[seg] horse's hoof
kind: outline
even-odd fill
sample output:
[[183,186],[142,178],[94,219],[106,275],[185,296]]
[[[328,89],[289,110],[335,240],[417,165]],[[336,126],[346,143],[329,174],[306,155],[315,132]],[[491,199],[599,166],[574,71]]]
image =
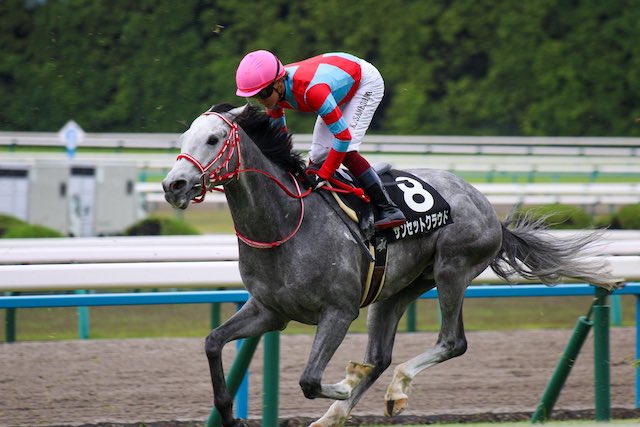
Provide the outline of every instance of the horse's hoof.
[[370,364],[356,362],[350,361],[347,365],[346,369],[347,377],[348,379],[352,379],[358,382],[363,378],[371,373],[374,368],[374,366]]
[[323,421],[324,417],[323,418],[315,421],[311,423],[308,427],[334,427],[343,426],[347,419],[347,417],[337,417],[339,418],[332,420],[334,421]]
[[235,419],[233,426],[234,427],[249,427],[247,423],[246,423],[241,419]]
[[408,397],[400,398],[399,399],[391,400],[386,401],[385,412],[385,416],[392,417],[396,416],[402,412],[408,405]]

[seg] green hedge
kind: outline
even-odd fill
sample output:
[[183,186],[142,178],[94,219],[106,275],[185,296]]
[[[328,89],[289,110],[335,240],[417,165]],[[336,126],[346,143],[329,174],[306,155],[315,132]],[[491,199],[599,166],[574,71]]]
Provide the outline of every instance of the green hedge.
[[130,236],[145,235],[195,235],[200,234],[195,228],[181,221],[167,218],[162,218],[150,217],[138,222],[126,229],[125,234]]
[[[134,224],[125,230],[124,234],[133,236],[136,235],[195,235],[200,234],[197,229],[179,220],[164,218],[150,217]],[[43,226],[30,224],[15,217],[4,214],[0,214],[0,238],[37,238],[64,237],[64,234],[50,228]]]
[[[282,1],[205,0],[103,1],[4,0],[0,2],[0,100],[0,128],[5,130],[56,131],[71,117],[89,132],[181,132],[201,110],[220,102],[244,103],[235,94],[235,69],[245,53],[257,49],[271,49],[287,64],[325,52],[348,51],[373,63],[384,77],[386,93],[372,124],[372,130],[385,134],[468,135],[640,136],[636,119],[640,111],[640,98],[638,40],[639,6],[634,1],[509,1],[377,0],[306,2]],[[293,132],[310,132],[316,119],[315,114],[288,114],[286,123]]]
[[0,214],[0,236],[2,236],[11,228],[20,225],[26,224],[25,222],[15,217],[8,215],[4,214]]
[[8,229],[3,235],[2,238],[42,238],[61,237],[65,237],[62,233],[44,226],[39,225],[25,224],[17,225]]
[[576,206],[557,204],[536,207],[519,209],[516,213],[516,217],[528,215],[535,219],[545,218],[545,221],[550,229],[585,229],[594,227],[594,217],[582,209]]
[[35,225],[29,224],[15,217],[4,214],[0,214],[0,238],[38,238],[59,237],[63,237],[63,234],[57,231],[47,227],[39,225]]
[[621,208],[614,214],[611,223],[611,228],[624,229],[640,229],[640,204],[636,204],[634,205],[628,205]]

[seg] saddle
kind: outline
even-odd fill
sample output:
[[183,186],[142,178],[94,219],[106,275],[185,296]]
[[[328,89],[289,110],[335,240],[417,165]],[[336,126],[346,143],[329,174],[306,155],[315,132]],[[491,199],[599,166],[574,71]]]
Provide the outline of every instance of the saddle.
[[[387,243],[411,237],[430,233],[453,222],[449,205],[439,193],[431,186],[416,176],[407,172],[393,169],[390,163],[385,162],[371,165],[379,176],[391,198],[402,211],[407,219],[406,223],[400,226],[384,230],[378,230],[373,226],[374,220],[373,209],[371,205],[355,195],[348,193],[331,192],[338,205],[350,219],[358,224],[364,238],[363,246],[368,248],[373,260],[370,264],[368,277],[363,286],[361,308],[376,301],[383,288],[387,257]],[[339,168],[332,178],[345,184],[357,187],[361,187],[357,179],[349,171]]]

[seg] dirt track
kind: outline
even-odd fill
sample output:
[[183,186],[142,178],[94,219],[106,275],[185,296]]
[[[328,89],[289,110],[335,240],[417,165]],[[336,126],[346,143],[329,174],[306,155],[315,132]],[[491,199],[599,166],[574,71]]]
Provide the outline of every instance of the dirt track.
[[[209,412],[211,397],[208,370],[201,339],[136,339],[132,340],[102,340],[0,344],[0,426],[68,425],[170,421],[204,420]],[[495,415],[521,413],[525,418],[534,409],[570,335],[570,330],[547,331],[468,332],[469,347],[466,355],[424,371],[413,383],[407,416],[439,416],[462,420],[472,414],[490,413]],[[327,400],[305,400],[297,384],[311,344],[312,336],[283,336],[281,340],[280,418],[320,417],[329,405]],[[635,328],[614,328],[611,332],[611,400],[613,408],[622,408],[624,413],[640,417],[640,412],[633,411],[635,391]],[[556,405],[557,413],[567,410],[592,410],[594,406],[593,367],[593,339],[591,334]],[[325,375],[324,382],[336,382],[342,379],[347,360],[361,360],[366,343],[365,335],[351,335],[344,342]],[[433,333],[399,334],[395,347],[393,366],[423,351],[434,343],[437,335]],[[356,416],[381,416],[383,411],[383,394],[391,376],[391,367],[361,401],[354,412]],[[260,418],[262,400],[262,349],[260,345],[251,369],[250,418]],[[228,367],[236,350],[233,344],[224,349]]]

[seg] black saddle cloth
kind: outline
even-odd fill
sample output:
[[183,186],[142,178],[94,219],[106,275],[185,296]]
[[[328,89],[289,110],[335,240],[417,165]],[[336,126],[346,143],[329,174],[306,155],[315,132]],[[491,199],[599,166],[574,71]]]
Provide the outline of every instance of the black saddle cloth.
[[[453,222],[449,204],[433,187],[419,177],[404,171],[392,169],[390,164],[385,163],[374,166],[391,198],[402,211],[407,219],[406,223],[400,226],[384,230],[375,230],[376,235],[383,237],[388,241],[394,241],[408,237],[430,233]],[[372,206],[353,195],[349,194],[336,193],[343,203],[353,210],[356,214],[361,227],[366,234],[372,223]],[[358,181],[348,171],[341,169],[333,177],[349,184],[360,187]]]

